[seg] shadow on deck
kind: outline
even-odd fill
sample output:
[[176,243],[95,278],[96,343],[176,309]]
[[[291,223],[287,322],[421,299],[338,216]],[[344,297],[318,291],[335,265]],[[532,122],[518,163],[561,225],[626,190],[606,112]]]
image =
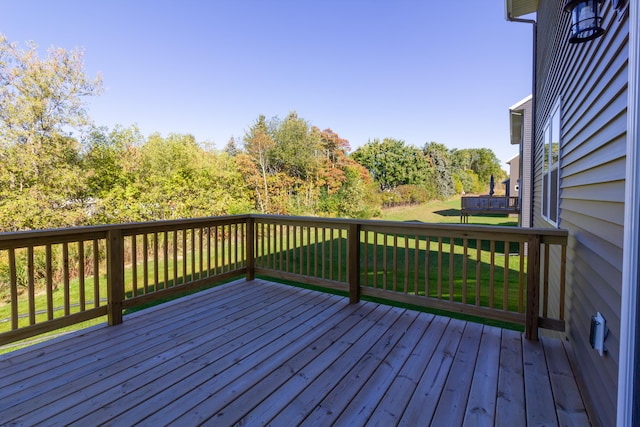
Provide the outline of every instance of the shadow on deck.
[[335,425],[588,425],[588,418],[567,357],[567,344],[559,340],[544,338],[538,342],[524,340],[521,333],[369,302],[350,304],[346,298],[260,280],[240,280],[127,316],[125,323],[114,327],[98,326],[80,331],[0,357],[0,424],[95,425],[171,424],[180,425],[210,424]]

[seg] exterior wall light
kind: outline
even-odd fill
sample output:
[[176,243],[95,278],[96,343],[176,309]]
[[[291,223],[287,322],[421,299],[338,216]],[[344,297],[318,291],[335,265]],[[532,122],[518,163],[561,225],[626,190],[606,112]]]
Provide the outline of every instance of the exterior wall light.
[[564,7],[565,11],[570,12],[572,16],[571,35],[569,42],[573,44],[585,42],[596,38],[602,35],[605,31],[602,27],[603,18],[600,14],[600,7],[603,0],[567,0]]

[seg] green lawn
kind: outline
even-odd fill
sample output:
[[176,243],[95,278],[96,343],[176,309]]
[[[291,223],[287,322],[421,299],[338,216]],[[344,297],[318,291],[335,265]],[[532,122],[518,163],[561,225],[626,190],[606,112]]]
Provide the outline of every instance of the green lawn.
[[[385,220],[402,221],[417,221],[435,223],[460,223],[460,211],[461,201],[460,196],[447,201],[433,201],[418,205],[388,208],[383,210],[381,217],[379,219]],[[510,226],[517,226],[518,218],[504,215],[470,215],[468,224],[483,225]]]
[[[478,242],[474,239],[467,242],[466,256],[463,239],[431,238],[428,245],[425,237],[417,238],[411,235],[378,233],[375,241],[373,232],[368,232],[367,245],[363,240],[360,245],[361,261],[361,285],[441,299],[473,304],[477,300],[481,306],[501,308],[506,305],[510,311],[517,312],[523,310],[523,290],[520,286],[520,248],[518,243],[512,241],[509,248],[508,267],[506,263],[504,242],[481,240],[478,259]],[[334,241],[296,242],[296,249],[280,250],[273,240],[268,256],[262,257],[260,249],[256,255],[256,265],[308,276],[340,281],[346,284],[347,278],[347,237],[334,236]],[[493,263],[491,259],[492,251],[494,255]],[[494,287],[489,286],[493,280]]]

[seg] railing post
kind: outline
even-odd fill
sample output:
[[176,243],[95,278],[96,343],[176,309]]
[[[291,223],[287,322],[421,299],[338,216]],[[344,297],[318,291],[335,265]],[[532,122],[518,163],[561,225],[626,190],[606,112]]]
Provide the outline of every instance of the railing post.
[[539,235],[530,235],[528,239],[528,253],[527,276],[527,295],[526,300],[525,339],[538,341],[539,301],[540,267],[540,253],[541,239]]
[[254,230],[254,217],[249,216],[246,221],[246,242],[245,247],[247,248],[246,259],[246,280],[249,281],[254,280],[255,276],[255,249],[257,242],[257,236]]
[[352,223],[349,227],[347,238],[347,253],[349,294],[349,300],[350,304],[358,303],[360,299],[360,225],[356,223]]
[[119,324],[123,321],[122,309],[124,297],[124,249],[122,233],[120,229],[110,229],[107,234],[107,272],[108,324],[111,326]]

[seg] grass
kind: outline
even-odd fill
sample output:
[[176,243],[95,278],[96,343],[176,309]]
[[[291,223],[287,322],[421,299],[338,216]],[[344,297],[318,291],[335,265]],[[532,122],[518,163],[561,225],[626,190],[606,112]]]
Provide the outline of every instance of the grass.
[[[481,306],[502,308],[504,299],[509,310],[517,312],[521,309],[522,297],[520,290],[519,255],[509,257],[509,267],[505,269],[504,244],[494,243],[494,261],[491,263],[490,241],[481,241],[480,256],[478,260],[475,239],[468,243],[465,257],[462,239],[443,238],[442,242],[431,240],[428,246],[426,240],[407,236],[407,250],[404,246],[404,236],[398,239],[400,246],[396,252],[391,245],[384,247],[379,245],[375,254],[373,245],[368,246],[367,255],[369,268],[367,280],[368,286],[373,286],[375,277],[378,288],[392,289],[398,292],[414,293],[444,300],[451,299],[456,302],[474,303],[477,295]],[[374,273],[372,268],[375,255],[379,270]],[[494,289],[489,285],[493,276]],[[466,281],[464,275],[464,266],[466,262]],[[428,261],[429,266],[428,277],[426,270]],[[428,282],[428,290],[424,285]],[[513,245],[511,252],[515,252]]]
[[[384,209],[379,219],[397,221],[417,221],[431,223],[460,223],[460,215],[461,197],[456,197],[446,201],[433,201],[418,205],[407,206],[388,208]],[[518,221],[517,217],[511,217],[504,215],[470,215],[468,224],[481,225],[506,226],[517,226]]]
[[[414,294],[458,302],[474,303],[477,297],[481,306],[501,308],[506,304],[509,311],[517,312],[523,310],[524,289],[520,287],[520,249],[518,243],[511,243],[509,250],[509,266],[505,265],[504,242],[480,241],[480,258],[478,259],[477,240],[468,241],[466,257],[462,239],[432,238],[428,245],[425,237],[378,234],[377,243],[374,247],[374,233],[369,231],[368,244],[361,242],[360,248],[361,258],[361,285]],[[345,237],[336,236],[332,242],[319,243],[298,242],[295,250],[276,251],[272,242],[271,253],[268,257],[256,256],[256,265],[297,274],[339,281],[347,283],[347,267],[346,263],[347,241]],[[495,284],[491,290],[489,283]],[[495,257],[491,261],[492,251]],[[466,278],[464,270],[466,261]],[[429,264],[427,281],[427,264]]]

